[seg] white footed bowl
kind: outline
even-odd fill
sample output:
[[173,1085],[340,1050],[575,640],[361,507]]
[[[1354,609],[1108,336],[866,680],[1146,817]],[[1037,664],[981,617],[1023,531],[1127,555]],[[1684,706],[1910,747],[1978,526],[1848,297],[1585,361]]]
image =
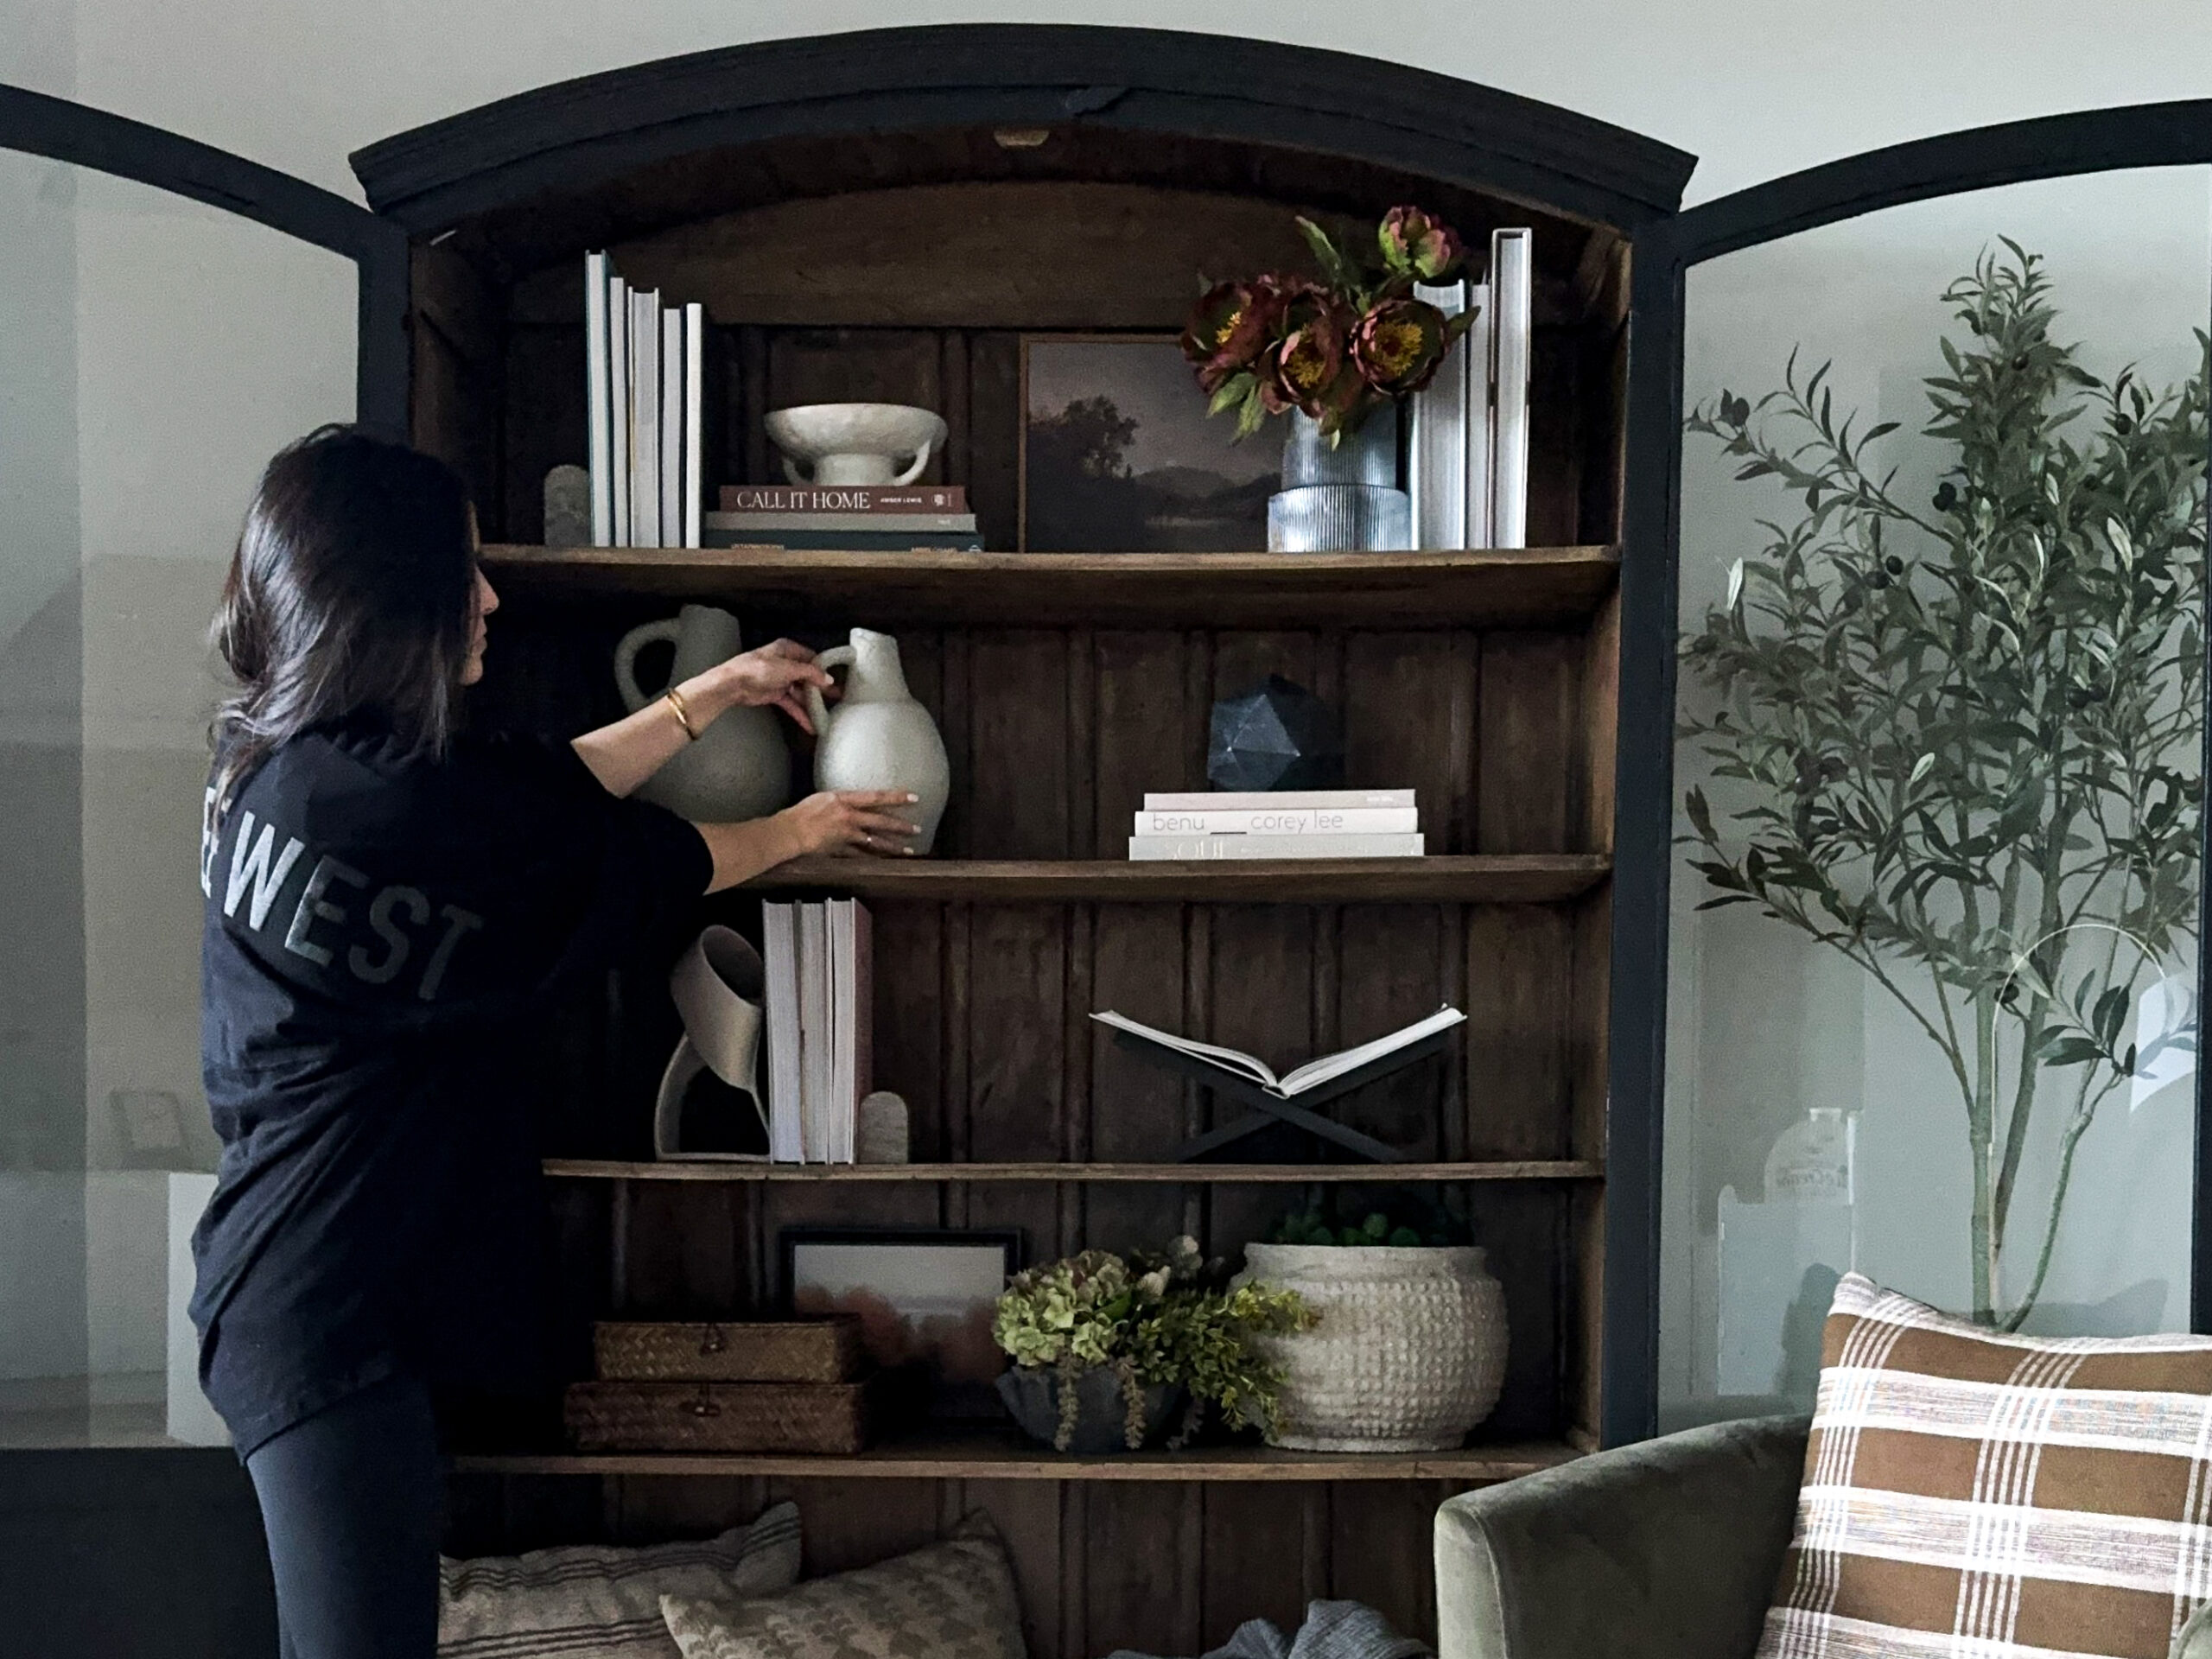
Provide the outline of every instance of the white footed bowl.
[[886,404],[842,403],[798,406],[770,411],[764,419],[766,434],[782,453],[785,472],[793,482],[804,485],[839,486],[912,483],[926,467],[934,448],[944,440],[949,428],[941,416],[924,408]]

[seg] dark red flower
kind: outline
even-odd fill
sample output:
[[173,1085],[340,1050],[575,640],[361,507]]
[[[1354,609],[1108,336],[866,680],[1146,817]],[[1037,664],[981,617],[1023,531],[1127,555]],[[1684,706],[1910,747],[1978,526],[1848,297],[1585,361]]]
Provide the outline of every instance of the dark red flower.
[[1361,318],[1352,335],[1351,351],[1355,365],[1368,385],[1386,397],[1397,397],[1421,389],[1433,378],[1449,346],[1446,319],[1437,308],[1420,300],[1399,299],[1379,302]]
[[1286,297],[1284,285],[1273,276],[1263,276],[1245,283],[1223,283],[1211,287],[1196,303],[1179,342],[1185,356],[1198,370],[1200,386],[1210,395],[1233,374],[1253,368],[1272,338],[1280,321]]
[[1289,300],[1284,320],[1287,326],[1278,344],[1262,358],[1258,367],[1262,399],[1270,414],[1294,408],[1319,419],[1328,408],[1347,363],[1351,315],[1332,296],[1315,288]]
[[1433,282],[1454,271],[1463,261],[1465,250],[1455,232],[1417,207],[1402,205],[1389,211],[1379,226],[1378,241],[1385,263],[1393,272]]

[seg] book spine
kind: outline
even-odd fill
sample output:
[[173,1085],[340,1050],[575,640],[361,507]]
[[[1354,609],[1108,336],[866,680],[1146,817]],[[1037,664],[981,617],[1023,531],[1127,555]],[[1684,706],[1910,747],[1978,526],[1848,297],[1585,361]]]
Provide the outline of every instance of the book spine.
[[701,547],[703,498],[703,430],[704,306],[696,301],[684,306],[684,471],[683,486],[683,533],[680,544],[691,548]]
[[1467,547],[1485,549],[1492,545],[1492,454],[1495,419],[1496,346],[1491,284],[1470,284],[1467,305],[1476,315],[1466,337],[1470,416],[1466,430],[1464,517]]
[[902,512],[963,513],[969,511],[965,486],[833,486],[724,485],[718,493],[719,508],[725,512]]
[[613,538],[611,355],[607,312],[607,260],[604,251],[586,254],[587,398],[588,463],[591,487],[592,537],[594,546],[611,546]]
[[1178,861],[1418,857],[1424,855],[1424,836],[1418,834],[1269,836],[1136,836],[1129,842],[1129,858],[1135,861]]
[[660,543],[658,524],[658,432],[659,410],[658,292],[632,292],[630,296],[629,321],[633,441],[631,469],[632,545],[657,548]]
[[1133,833],[1141,836],[1160,836],[1406,834],[1419,830],[1418,815],[1414,808],[1350,808],[1144,810],[1135,813]]
[[792,903],[771,901],[763,904],[763,948],[766,1001],[770,1112],[770,1156],[779,1161],[802,1161],[799,1020],[798,1001],[798,947],[795,908]]
[[979,535],[918,532],[816,531],[785,531],[752,532],[726,531],[709,528],[702,534],[705,546],[719,548],[755,547],[802,550],[918,552],[928,551],[979,552],[985,550]]
[[1532,300],[1531,233],[1524,229],[1498,231],[1493,233],[1493,302],[1497,310],[1497,418],[1493,437],[1492,545],[1502,548],[1525,547],[1528,478],[1528,395]]
[[[1424,550],[1457,549],[1467,546],[1465,517],[1471,378],[1468,364],[1477,344],[1471,336],[1452,348],[1429,385],[1408,399],[1407,485],[1411,499],[1415,548]],[[1467,302],[1466,283],[1415,284],[1413,296],[1431,304],[1449,319],[1464,314]]]
[[609,272],[607,302],[607,327],[610,358],[610,433],[612,449],[610,490],[613,545],[633,546],[631,471],[636,436],[629,348],[630,308],[627,286],[622,278]]
[[1143,802],[1145,810],[1303,810],[1329,808],[1414,808],[1416,804],[1416,790],[1406,789],[1229,791],[1147,792]]
[[877,534],[914,532],[975,534],[978,527],[975,515],[968,513],[860,513],[716,512],[705,514],[702,522],[706,528],[728,531],[850,531]]
[[661,437],[660,497],[661,546],[682,546],[683,520],[681,491],[685,463],[682,443],[685,423],[683,368],[685,359],[683,315],[680,308],[671,308],[661,313],[661,411],[658,429]]

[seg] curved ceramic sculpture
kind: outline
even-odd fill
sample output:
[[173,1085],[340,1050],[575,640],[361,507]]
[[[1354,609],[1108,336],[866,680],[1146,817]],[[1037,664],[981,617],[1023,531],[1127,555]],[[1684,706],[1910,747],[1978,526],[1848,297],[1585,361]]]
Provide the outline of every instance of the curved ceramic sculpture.
[[814,781],[819,790],[905,790],[920,798],[914,806],[894,809],[919,830],[911,843],[915,853],[929,853],[950,793],[950,763],[940,735],[928,711],[913,697],[905,680],[894,637],[855,626],[847,645],[823,652],[817,660],[824,669],[849,668],[843,699],[832,709],[811,684],[804,691],[817,736]]
[[813,487],[911,484],[918,479],[949,430],[944,417],[927,409],[888,404],[843,403],[798,406],[770,411],[764,419],[766,434],[781,453],[784,470],[791,484]]

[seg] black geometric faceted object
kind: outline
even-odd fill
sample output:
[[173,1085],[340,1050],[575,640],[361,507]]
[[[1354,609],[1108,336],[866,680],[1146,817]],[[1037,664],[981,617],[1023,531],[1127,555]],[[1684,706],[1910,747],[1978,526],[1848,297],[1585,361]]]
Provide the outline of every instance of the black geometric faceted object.
[[1207,776],[1214,789],[1226,791],[1284,791],[1328,788],[1341,785],[1344,773],[1344,747],[1340,724],[1327,706],[1306,689],[1272,673],[1260,684],[1237,695],[1217,700],[1211,709]]

